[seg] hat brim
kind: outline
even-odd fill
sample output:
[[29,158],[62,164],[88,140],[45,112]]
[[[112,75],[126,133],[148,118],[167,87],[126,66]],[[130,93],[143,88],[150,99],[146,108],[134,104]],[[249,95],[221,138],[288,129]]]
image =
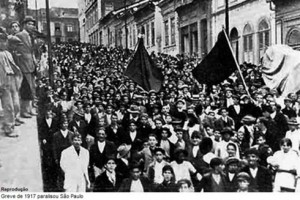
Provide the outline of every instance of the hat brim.
[[139,111],[135,111],[128,109],[127,111],[130,113],[134,113],[137,114],[141,112]]

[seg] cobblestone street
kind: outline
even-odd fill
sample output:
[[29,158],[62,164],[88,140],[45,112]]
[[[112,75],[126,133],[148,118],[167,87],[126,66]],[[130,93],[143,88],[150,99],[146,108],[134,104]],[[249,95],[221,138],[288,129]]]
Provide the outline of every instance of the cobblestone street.
[[15,128],[20,137],[17,138],[10,138],[5,136],[2,130],[0,132],[0,166],[0,188],[4,187],[7,188],[21,188],[25,187],[29,190],[26,192],[43,192],[43,187],[41,167],[40,154],[39,149],[37,129],[36,119],[35,117],[30,119],[23,119],[26,123],[21,126]]

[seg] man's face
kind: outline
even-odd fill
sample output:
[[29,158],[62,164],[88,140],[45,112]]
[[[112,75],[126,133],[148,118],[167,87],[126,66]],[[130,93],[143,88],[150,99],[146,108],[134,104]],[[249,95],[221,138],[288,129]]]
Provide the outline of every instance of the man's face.
[[221,112],[221,115],[224,117],[226,117],[228,113],[227,112],[224,108]]
[[250,167],[253,167],[257,165],[258,159],[259,159],[257,155],[253,154],[249,154],[248,156],[247,154],[247,159]]
[[192,139],[192,143],[194,146],[198,146],[200,144],[201,140],[199,137],[193,137]]
[[150,147],[155,147],[157,143],[157,141],[155,137],[151,136],[150,136],[148,140]]
[[227,148],[227,152],[229,156],[235,156],[236,155],[236,151],[234,147],[231,145],[230,144]]
[[11,27],[12,30],[14,34],[19,33],[20,32],[20,28],[18,24],[17,23],[13,23]]
[[243,190],[247,190],[249,186],[249,182],[246,180],[238,180],[238,183],[239,189]]
[[135,169],[132,169],[131,173],[133,181],[134,180],[138,180],[140,178],[141,172],[139,168],[134,168]]
[[30,21],[31,22],[28,22],[26,23],[24,28],[28,31],[31,31],[35,29],[35,23]]
[[112,115],[111,118],[111,123],[115,124],[116,122],[117,124],[118,118],[118,117],[114,115]]
[[160,120],[156,120],[155,123],[155,125],[157,129],[161,129],[162,127],[162,122]]
[[73,140],[73,146],[78,149],[79,147],[80,149],[80,145],[82,144],[82,141],[80,137],[75,137]]
[[136,130],[136,125],[133,123],[132,122],[129,126],[129,130],[132,132]]
[[185,184],[181,184],[179,190],[179,192],[190,192],[190,190],[187,183],[183,183]]
[[97,134],[98,141],[103,142],[105,140],[106,136],[106,134],[104,130],[99,130],[99,132]]
[[163,159],[163,155],[162,152],[158,151],[157,153],[156,151],[155,158],[156,156],[156,161],[160,163],[160,161],[161,163]]
[[238,164],[236,163],[232,163],[227,166],[228,172],[232,173],[236,173],[238,170]]
[[115,161],[113,160],[109,160],[106,164],[106,166],[105,166],[108,171],[111,172],[111,173],[115,171],[116,165]]
[[173,176],[172,172],[169,170],[165,170],[167,171],[163,172],[163,176],[165,181],[168,182],[170,182]]
[[263,137],[259,137],[258,139],[257,137],[257,144],[260,145],[264,144],[266,141]]
[[62,125],[62,129],[61,127],[62,130],[67,130],[68,126],[68,122],[64,122]]

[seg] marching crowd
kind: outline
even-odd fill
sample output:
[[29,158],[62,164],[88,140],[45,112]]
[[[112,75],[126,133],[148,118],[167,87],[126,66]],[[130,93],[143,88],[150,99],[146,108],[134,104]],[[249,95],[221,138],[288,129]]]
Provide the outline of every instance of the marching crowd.
[[135,83],[123,75],[133,51],[79,43],[61,43],[53,45],[54,84],[51,86],[48,76],[47,66],[37,73],[41,76],[36,79],[36,90],[38,113],[37,119],[45,184],[48,191],[83,192],[87,191],[100,192],[275,192],[298,192],[298,178],[300,174],[300,161],[299,152],[300,140],[299,123],[300,95],[293,93],[282,99],[276,90],[271,90],[264,85],[260,71],[260,67],[246,63],[240,66],[248,88],[245,87],[238,72],[233,73],[228,79],[217,85],[206,85],[197,83],[193,77],[191,72],[200,61],[196,58],[179,55],[174,57],[169,55],[150,53],[151,58],[162,71],[164,80],[160,91],[145,91]]

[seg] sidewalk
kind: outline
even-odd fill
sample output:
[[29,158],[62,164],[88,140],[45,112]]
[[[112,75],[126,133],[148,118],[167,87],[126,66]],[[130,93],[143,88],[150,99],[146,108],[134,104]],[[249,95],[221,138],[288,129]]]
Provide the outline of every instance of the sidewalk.
[[29,189],[25,192],[43,192],[43,186],[41,166],[40,152],[39,148],[36,117],[29,119],[23,119],[26,123],[15,128],[20,137],[14,138],[10,138],[5,136],[2,130],[0,130],[0,193],[2,187],[7,188],[25,188]]

